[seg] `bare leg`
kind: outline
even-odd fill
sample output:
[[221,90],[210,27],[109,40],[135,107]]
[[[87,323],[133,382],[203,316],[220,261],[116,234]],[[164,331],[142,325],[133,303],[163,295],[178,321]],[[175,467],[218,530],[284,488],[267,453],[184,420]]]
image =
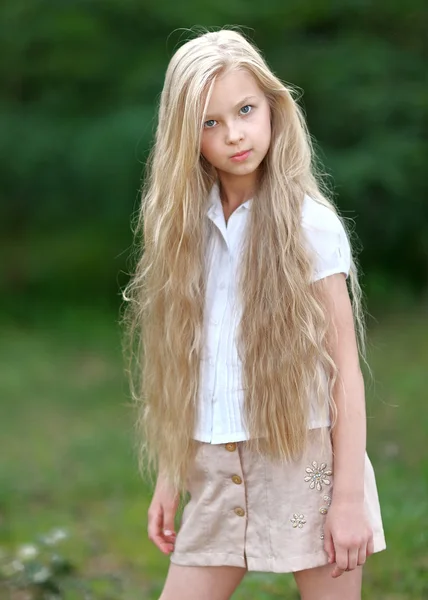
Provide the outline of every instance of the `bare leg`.
[[222,566],[223,567],[195,567],[181,566],[170,563],[168,574],[160,600],[228,600],[239,584],[246,573],[246,569],[242,568]]
[[294,575],[302,600],[361,600],[362,567],[358,567],[349,572],[344,572],[339,578],[332,578],[331,573],[334,565],[328,565],[320,567],[301,571],[294,573]]

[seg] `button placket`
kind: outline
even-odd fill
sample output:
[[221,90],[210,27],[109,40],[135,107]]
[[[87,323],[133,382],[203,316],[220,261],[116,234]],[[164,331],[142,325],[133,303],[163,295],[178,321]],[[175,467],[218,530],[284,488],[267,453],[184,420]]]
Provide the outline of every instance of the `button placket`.
[[244,537],[244,544],[245,542],[246,520],[247,510],[245,488],[243,484],[243,478],[241,450],[237,442],[230,442],[225,444],[225,449],[231,454],[224,459],[227,461],[226,473],[229,471],[228,479],[229,483],[225,487],[225,492],[228,496],[228,501],[232,517],[236,522],[239,530]]
[[216,326],[221,325],[225,312],[227,308],[227,301],[228,299],[227,294],[222,293],[227,289],[227,284],[228,278],[223,278],[218,284],[216,288],[222,292],[220,300],[217,295],[217,302],[214,308],[213,313],[210,320],[211,325]]
[[210,371],[210,379],[213,383],[210,387],[213,391],[210,399],[213,407],[211,413],[212,417],[211,430],[212,437],[221,425],[221,419],[217,409],[213,406],[218,404],[218,390],[223,388],[223,378],[219,372],[223,365],[216,361],[222,361],[221,342],[221,335],[224,319],[228,304],[228,282],[230,278],[231,260],[226,249],[219,262],[219,269],[222,274],[222,276],[217,284],[217,288],[222,293],[217,293],[215,299],[210,320],[212,327],[212,343],[209,361]]
[[[204,366],[203,401],[205,405],[203,424],[211,442],[216,441],[220,433],[224,433],[223,425],[226,421],[227,410],[231,381],[235,382],[236,373],[230,374],[230,327],[235,327],[235,320],[228,316],[232,309],[230,306],[236,294],[236,273],[239,261],[239,250],[242,246],[247,215],[246,207],[241,206],[231,214],[226,228],[223,211],[218,193],[215,189],[208,215],[212,225],[206,255],[207,280],[206,317],[206,334]],[[229,477],[229,483],[236,470],[231,469]],[[238,492],[239,485],[235,487]]]

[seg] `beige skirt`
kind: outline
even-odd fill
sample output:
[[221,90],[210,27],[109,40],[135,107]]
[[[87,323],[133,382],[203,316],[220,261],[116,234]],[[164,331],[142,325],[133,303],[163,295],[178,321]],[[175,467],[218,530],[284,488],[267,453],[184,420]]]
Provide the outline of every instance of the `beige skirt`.
[[[322,445],[322,429],[310,430],[308,448],[301,460],[285,464],[275,463],[250,451],[246,442],[213,445],[200,442],[188,481],[189,501],[185,506],[171,562],[186,566],[228,566],[243,567],[251,571],[286,573],[325,565],[328,561],[324,546],[323,527],[333,494],[334,478],[332,467],[332,449],[328,427]],[[365,506],[373,532],[375,553],[386,548],[374,471],[366,453],[365,466]]]

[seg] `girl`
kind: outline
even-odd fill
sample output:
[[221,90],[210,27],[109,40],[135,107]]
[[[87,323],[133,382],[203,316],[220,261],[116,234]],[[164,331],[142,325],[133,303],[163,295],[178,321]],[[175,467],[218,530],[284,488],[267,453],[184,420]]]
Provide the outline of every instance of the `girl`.
[[[346,231],[331,202],[322,194],[315,172],[311,143],[304,118],[289,89],[273,75],[256,49],[237,32],[225,30],[201,35],[179,47],[168,67],[160,102],[158,129],[142,201],[140,228],[144,236],[144,251],[128,289],[131,340],[139,339],[138,367],[142,375],[140,386],[133,389],[139,401],[142,449],[159,474],[148,516],[148,535],[164,554],[173,554],[161,600],[228,600],[247,570],[294,574],[302,600],[358,600],[361,592],[362,567],[368,555],[386,548],[373,469],[365,451],[366,434],[363,380],[357,350],[364,356],[364,330],[359,287]],[[177,535],[173,524],[181,491],[191,493]]]

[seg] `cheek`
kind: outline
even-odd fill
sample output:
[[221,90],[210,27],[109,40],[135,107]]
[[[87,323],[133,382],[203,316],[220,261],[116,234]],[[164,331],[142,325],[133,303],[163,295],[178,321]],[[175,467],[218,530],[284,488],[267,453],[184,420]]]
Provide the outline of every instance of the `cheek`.
[[265,146],[269,146],[271,139],[271,122],[270,111],[266,111],[266,113],[263,120],[261,128],[261,136],[264,141]]
[[271,141],[271,124],[270,120],[269,120],[266,127],[266,140],[267,146],[269,146]]
[[202,155],[208,160],[212,157],[216,155],[216,146],[215,139],[213,135],[207,135],[202,137],[201,146],[200,150]]
[[205,136],[203,135],[202,137],[200,149],[201,154],[205,157],[210,153],[210,146],[209,142]]

